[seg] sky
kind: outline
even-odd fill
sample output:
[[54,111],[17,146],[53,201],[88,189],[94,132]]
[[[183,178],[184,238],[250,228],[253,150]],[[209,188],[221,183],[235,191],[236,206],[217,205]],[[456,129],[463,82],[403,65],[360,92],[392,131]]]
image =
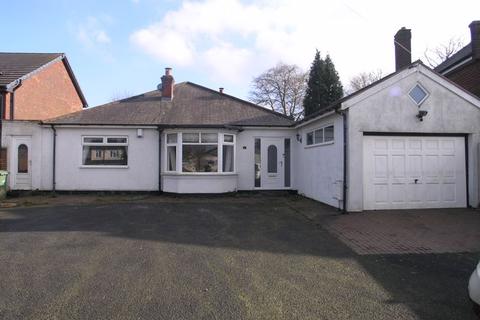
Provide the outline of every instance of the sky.
[[114,98],[138,94],[156,89],[165,67],[172,67],[176,82],[190,81],[215,89],[224,87],[226,93],[246,99],[250,90],[252,78],[280,62],[295,64],[307,72],[317,49],[324,55],[330,54],[344,86],[357,73],[379,70],[386,74],[394,71],[394,56],[393,35],[403,26],[412,29],[412,60],[421,59],[427,48],[433,48],[454,38],[461,38],[466,45],[470,40],[469,22],[480,19],[480,1],[469,0],[445,1],[388,1],[366,0],[323,1],[317,0],[276,1],[204,0],[195,1],[157,0],[87,0],[81,1],[52,0],[9,1],[0,23],[3,31],[0,52],[62,52],[66,54],[90,106],[95,106],[109,102]]

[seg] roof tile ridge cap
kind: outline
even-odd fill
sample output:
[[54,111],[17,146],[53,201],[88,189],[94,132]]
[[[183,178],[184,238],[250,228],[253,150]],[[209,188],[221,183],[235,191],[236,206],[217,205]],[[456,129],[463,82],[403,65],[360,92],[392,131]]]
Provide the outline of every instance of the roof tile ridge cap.
[[196,83],[194,83],[190,81],[185,81],[184,83],[192,85],[208,91],[211,91],[212,93],[216,93],[217,95],[226,96],[239,102],[249,105],[258,109],[262,111],[265,111],[272,114],[294,122],[294,119],[281,113],[268,109],[254,103],[234,96],[226,93],[221,93],[215,90]]

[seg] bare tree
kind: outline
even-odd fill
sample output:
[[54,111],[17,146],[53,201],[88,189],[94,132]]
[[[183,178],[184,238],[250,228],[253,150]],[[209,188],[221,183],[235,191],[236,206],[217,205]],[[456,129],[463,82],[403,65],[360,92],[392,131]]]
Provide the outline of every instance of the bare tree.
[[451,38],[447,43],[441,44],[435,48],[431,49],[427,48],[424,53],[424,57],[427,63],[430,67],[434,68],[444,61],[451,57],[454,54],[464,47],[464,44],[461,38]]
[[130,92],[126,90],[122,91],[118,91],[112,94],[111,99],[110,97],[111,102],[112,102],[125,99],[133,96],[134,95]]
[[352,93],[361,89],[379,80],[383,77],[383,73],[382,70],[378,69],[379,70],[368,72],[362,72],[355,76],[351,78],[350,82],[349,83],[349,93]]
[[307,74],[297,66],[280,63],[274,67],[267,70],[252,80],[252,89],[249,95],[249,99],[255,103],[296,119],[302,118],[303,112],[303,100],[306,89]]

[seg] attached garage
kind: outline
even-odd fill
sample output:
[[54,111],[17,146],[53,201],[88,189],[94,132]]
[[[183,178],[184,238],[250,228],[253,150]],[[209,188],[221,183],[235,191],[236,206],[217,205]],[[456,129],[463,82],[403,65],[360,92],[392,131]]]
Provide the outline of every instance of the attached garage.
[[408,136],[396,135],[392,136],[380,135],[364,135],[364,179],[364,210],[391,209],[440,208],[467,207],[467,182],[465,143],[465,136]]

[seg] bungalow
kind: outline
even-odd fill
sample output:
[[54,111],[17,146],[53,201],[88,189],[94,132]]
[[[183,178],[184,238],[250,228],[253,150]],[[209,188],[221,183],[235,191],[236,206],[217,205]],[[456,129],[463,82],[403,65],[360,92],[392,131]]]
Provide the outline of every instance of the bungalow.
[[[39,147],[26,156],[19,148],[14,157],[19,164],[23,156],[33,163],[29,172],[32,182],[23,189],[58,190],[106,190],[159,191],[175,193],[220,193],[241,190],[295,190],[308,197],[348,211],[381,209],[431,208],[479,206],[480,99],[419,62],[412,63],[404,50],[410,46],[410,30],[402,28],[396,36],[397,71],[367,87],[298,122],[230,95],[189,82],[175,83],[171,69],[167,68],[159,89],[136,96],[41,122],[4,121],[10,135],[21,134]],[[12,171],[9,184],[15,187],[18,172]]]

